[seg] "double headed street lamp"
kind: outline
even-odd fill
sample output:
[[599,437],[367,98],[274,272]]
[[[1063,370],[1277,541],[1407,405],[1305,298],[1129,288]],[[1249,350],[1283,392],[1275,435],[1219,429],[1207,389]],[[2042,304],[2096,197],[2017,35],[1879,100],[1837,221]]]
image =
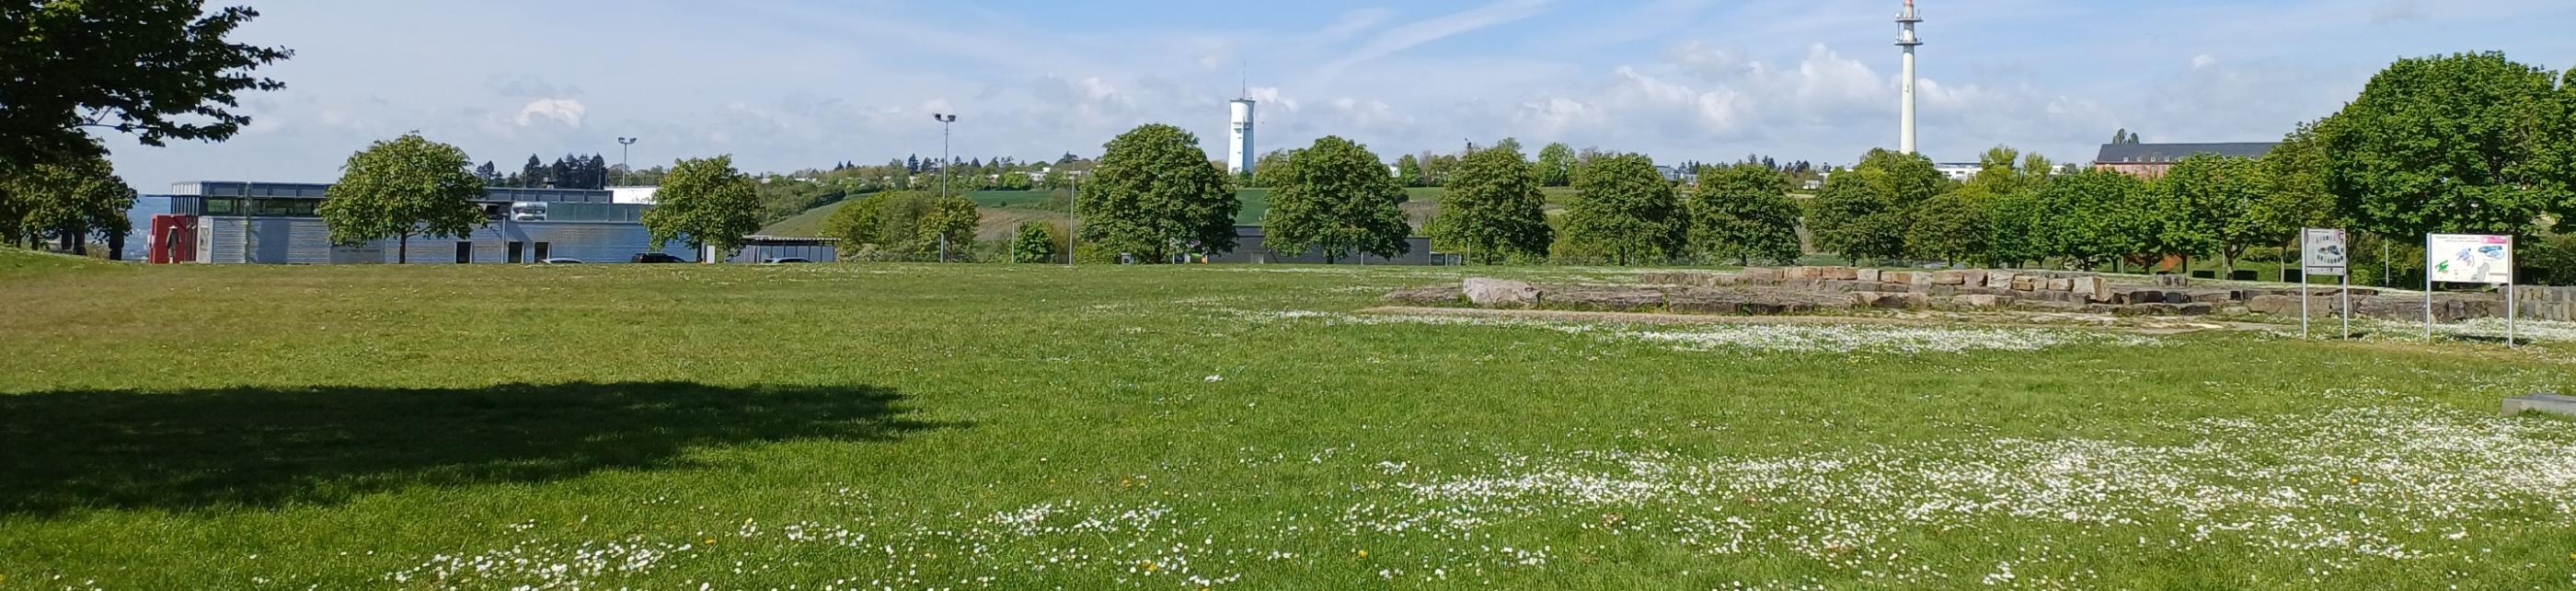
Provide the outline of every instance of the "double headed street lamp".
[[[958,120],[958,116],[954,114],[933,113],[933,118],[942,124],[943,144],[942,160],[940,164],[941,180],[941,198],[946,198],[949,194],[949,168],[953,161],[953,157],[950,153],[950,125]],[[946,262],[947,245],[944,231],[941,235],[940,250],[940,262]]]
[[[640,138],[620,137],[616,140],[621,146],[621,159],[620,166],[625,176],[631,177],[633,173],[630,160],[630,147],[638,142]],[[631,183],[631,178],[621,180]]]

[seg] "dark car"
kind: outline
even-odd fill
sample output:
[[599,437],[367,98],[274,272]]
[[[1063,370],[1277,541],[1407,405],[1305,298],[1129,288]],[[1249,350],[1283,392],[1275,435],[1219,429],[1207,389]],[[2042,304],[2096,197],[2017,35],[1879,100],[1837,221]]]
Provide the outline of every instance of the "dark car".
[[630,262],[638,264],[664,264],[685,263],[688,262],[676,256],[665,253],[640,253],[634,255]]

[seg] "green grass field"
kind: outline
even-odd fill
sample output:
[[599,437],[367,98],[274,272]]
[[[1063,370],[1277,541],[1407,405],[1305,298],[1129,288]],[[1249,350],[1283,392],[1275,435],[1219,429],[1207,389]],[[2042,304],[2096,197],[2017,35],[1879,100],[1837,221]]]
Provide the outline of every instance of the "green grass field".
[[[2576,347],[2307,341],[2250,333],[2156,335],[2035,327],[1612,325],[1354,315],[1390,288],[1458,280],[1457,269],[952,265],[123,267],[0,254],[0,538],[0,589],[1987,589],[2564,589],[2576,575],[2576,421],[2494,415],[2499,397],[2576,385]],[[1632,274],[1602,269],[1502,269],[1502,275],[1616,282]]]

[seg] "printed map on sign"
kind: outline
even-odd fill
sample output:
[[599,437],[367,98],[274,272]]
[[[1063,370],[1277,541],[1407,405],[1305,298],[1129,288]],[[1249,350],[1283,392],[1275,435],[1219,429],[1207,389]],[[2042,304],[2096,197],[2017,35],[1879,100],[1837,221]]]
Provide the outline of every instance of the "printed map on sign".
[[2431,282],[2508,285],[2513,283],[2513,239],[2509,236],[2454,235],[2433,235],[2428,237],[2428,266]]

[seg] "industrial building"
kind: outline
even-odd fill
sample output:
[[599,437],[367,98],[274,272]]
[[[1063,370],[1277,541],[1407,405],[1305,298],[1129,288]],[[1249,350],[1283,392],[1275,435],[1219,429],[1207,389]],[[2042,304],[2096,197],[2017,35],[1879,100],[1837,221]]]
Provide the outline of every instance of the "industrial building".
[[[200,181],[175,183],[171,194],[140,197],[129,217],[135,224],[128,252],[145,252],[151,262],[289,264],[397,263],[399,244],[393,238],[352,245],[333,245],[317,212],[328,184]],[[609,190],[491,188],[475,203],[485,211],[486,222],[462,238],[413,236],[408,242],[409,264],[487,264],[532,263],[556,257],[590,263],[625,263],[640,253],[665,253],[686,261],[698,258],[680,242],[655,249],[640,219],[649,205],[616,202]]]

